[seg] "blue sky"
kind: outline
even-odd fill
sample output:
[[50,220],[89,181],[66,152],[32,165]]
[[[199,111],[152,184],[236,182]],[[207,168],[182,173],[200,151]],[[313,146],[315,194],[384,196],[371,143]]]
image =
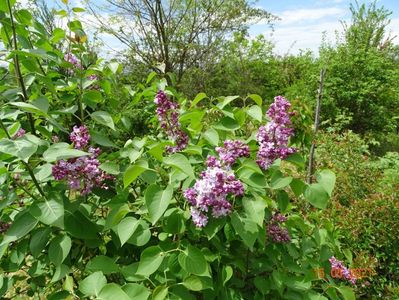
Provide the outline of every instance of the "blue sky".
[[[274,41],[276,45],[275,50],[278,54],[294,53],[298,53],[300,49],[309,49],[317,53],[324,32],[328,40],[335,41],[335,30],[342,31],[342,25],[339,20],[350,21],[351,17],[349,7],[351,2],[355,1],[345,0],[284,0],[278,1],[264,0],[260,0],[257,4],[261,7],[266,9],[282,19],[276,22],[274,28],[274,33],[263,24],[255,25],[251,28],[251,35],[262,33]],[[383,6],[394,13],[391,16],[392,20],[389,27],[392,36],[398,35],[396,42],[398,44],[399,36],[399,0],[378,0],[376,6]],[[358,0],[359,4],[365,2]],[[372,1],[364,1],[369,4]]]

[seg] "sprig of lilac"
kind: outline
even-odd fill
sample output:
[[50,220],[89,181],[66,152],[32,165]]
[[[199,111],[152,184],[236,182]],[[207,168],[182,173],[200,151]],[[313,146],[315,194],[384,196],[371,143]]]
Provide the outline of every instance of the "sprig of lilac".
[[72,64],[75,68],[80,69],[82,69],[82,66],[80,62],[76,56],[72,53],[69,52],[64,55],[64,60]]
[[232,208],[231,203],[227,200],[227,196],[231,194],[235,196],[243,196],[244,190],[242,183],[236,179],[232,171],[228,171],[219,167],[209,167],[201,173],[200,178],[196,182],[192,188],[188,188],[184,193],[185,198],[187,199],[191,206],[191,213],[193,221],[197,227],[202,227],[206,226],[208,219],[207,213],[210,212],[213,217],[218,218],[230,214]]
[[155,97],[154,101],[157,106],[156,112],[160,123],[160,126],[174,143],[175,145],[166,147],[166,151],[170,153],[174,153],[182,150],[187,147],[189,140],[188,135],[181,129],[181,125],[179,121],[178,103],[171,101],[167,96],[164,91],[160,90]]
[[260,127],[256,137],[260,146],[257,155],[257,162],[260,167],[267,170],[275,160],[279,158],[284,159],[289,155],[298,151],[292,147],[288,147],[288,141],[291,136],[293,136],[294,132],[290,118],[290,114],[288,111],[291,105],[288,100],[281,96],[275,97],[273,102],[266,113],[270,120],[265,126]]
[[[99,187],[104,189],[108,189],[105,183],[106,180],[114,179],[112,175],[107,174],[99,168],[100,164],[99,160],[97,158],[102,151],[98,148],[89,147],[88,151],[91,155],[75,158],[71,158],[67,160],[59,160],[52,168],[52,174],[56,180],[66,180],[70,188],[74,190],[78,190],[83,195],[90,193],[94,187]],[[86,149],[90,139],[90,136],[88,130],[86,126],[83,125],[79,127],[75,125],[70,135],[70,139],[73,144],[75,149],[84,150]]]
[[341,275],[342,275],[344,279],[350,282],[354,285],[356,284],[356,280],[357,280],[356,276],[347,268],[343,265],[343,262],[338,260],[333,256],[329,259],[329,261],[331,265],[331,273],[336,272]]
[[192,188],[189,188],[183,193],[190,205],[190,211],[194,224],[198,227],[203,227],[207,225],[209,213],[213,218],[218,218],[229,215],[232,210],[232,205],[227,199],[229,195],[240,196],[244,195],[244,188],[242,183],[235,177],[234,173],[231,169],[231,167],[239,157],[249,156],[249,147],[240,141],[236,141],[226,140],[223,147],[216,147],[220,160],[214,156],[208,156],[206,161],[207,169],[200,174],[200,179],[198,179]]
[[268,236],[272,239],[271,240],[277,243],[286,243],[291,241],[291,238],[288,231],[285,227],[282,226],[285,222],[287,219],[286,217],[279,213],[275,213],[270,220],[267,225],[266,231]]
[[25,135],[26,133],[26,131],[22,128],[18,129],[18,130],[12,138],[12,139],[16,139]]
[[240,157],[249,157],[250,153],[249,148],[249,146],[238,140],[226,140],[223,147],[216,147],[216,151],[218,152],[220,159],[226,166],[230,166],[235,163],[236,160]]
[[81,150],[87,146],[89,142],[90,138],[89,132],[87,127],[83,125],[79,127],[75,125],[73,128],[73,130],[70,134],[70,141],[74,143],[74,148],[77,149]]

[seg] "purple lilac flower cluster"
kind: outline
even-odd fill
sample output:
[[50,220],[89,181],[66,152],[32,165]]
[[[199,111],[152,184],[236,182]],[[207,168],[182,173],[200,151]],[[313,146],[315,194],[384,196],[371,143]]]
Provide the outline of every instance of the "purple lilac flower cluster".
[[231,203],[227,199],[228,195],[241,196],[244,194],[244,188],[242,183],[235,176],[230,167],[240,157],[249,156],[249,147],[239,141],[232,141],[226,140],[223,147],[218,147],[217,150],[220,156],[220,160],[213,156],[208,156],[206,163],[208,168],[200,174],[200,179],[196,181],[193,187],[187,189],[183,194],[191,206],[190,210],[194,224],[198,227],[203,227],[207,225],[208,219],[208,212],[212,210],[211,215],[216,218],[225,216],[231,213],[232,207]]
[[157,113],[161,128],[165,131],[168,136],[175,144],[175,146],[167,146],[166,149],[167,152],[172,153],[180,151],[187,147],[189,139],[187,134],[181,130],[181,125],[179,121],[178,103],[170,101],[164,91],[160,90],[157,94],[154,101],[156,103],[157,107],[156,111]]
[[[90,80],[95,81],[99,80],[99,78],[96,74],[92,74],[88,76],[87,79]],[[90,85],[89,89],[94,90],[99,90],[100,88],[101,87],[97,84],[94,84]]]
[[232,141],[234,140],[226,140],[224,143],[224,147],[216,147],[216,151],[218,152],[220,159],[226,166],[230,166],[231,165],[240,157],[249,157],[250,154],[248,145],[247,145],[242,142],[238,140]]
[[98,76],[96,74],[92,74],[87,77],[89,80],[98,80]]
[[64,56],[64,60],[70,63],[75,67],[79,69],[82,69],[82,66],[77,57],[72,53],[66,53]]
[[342,261],[337,260],[333,255],[329,260],[329,261],[331,265],[331,273],[339,274],[342,278],[350,282],[354,285],[356,284],[356,280],[357,280],[356,276],[350,270],[344,266]]
[[[83,67],[82,65],[76,56],[72,53],[66,53],[64,56],[64,60],[72,64],[75,68],[83,70]],[[92,75],[87,76],[87,79],[92,80],[97,80],[99,79],[97,75],[96,74],[92,74]],[[98,90],[99,89],[99,85],[92,85],[91,88],[92,89]],[[71,69],[68,70],[69,75],[73,75],[74,73],[75,72]]]
[[4,233],[5,232],[9,229],[10,225],[10,223],[7,223],[0,220],[0,233]]
[[256,137],[260,146],[257,155],[257,162],[261,168],[266,169],[278,158],[284,159],[289,155],[296,152],[296,148],[288,147],[288,139],[295,133],[291,126],[290,115],[291,115],[288,111],[291,105],[288,100],[281,96],[274,97],[275,102],[270,105],[266,115],[271,119],[265,126],[260,127]]
[[20,128],[15,134],[12,138],[15,139],[19,138],[20,137],[21,137],[26,134],[26,131],[22,128]]
[[[56,180],[61,180],[66,179],[70,188],[74,190],[79,190],[82,195],[90,193],[93,187],[100,187],[104,189],[108,188],[105,184],[105,180],[113,179],[113,176],[107,174],[99,168],[100,164],[99,160],[97,158],[101,151],[99,148],[88,147],[88,151],[91,155],[75,158],[71,158],[67,160],[60,160],[52,167],[52,174]],[[70,135],[70,139],[73,143],[75,149],[82,150],[86,149],[90,139],[90,136],[87,127],[83,126],[74,126],[72,133]]]
[[279,213],[275,213],[272,217],[267,226],[267,234],[272,240],[273,241],[277,243],[285,243],[290,242],[291,238],[287,229],[281,226],[287,219],[286,217]]

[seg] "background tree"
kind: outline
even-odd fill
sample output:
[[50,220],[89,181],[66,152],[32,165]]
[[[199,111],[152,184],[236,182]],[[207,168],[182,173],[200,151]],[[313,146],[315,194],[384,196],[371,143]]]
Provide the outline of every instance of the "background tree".
[[344,41],[338,41],[336,47],[323,46],[320,53],[321,63],[327,65],[325,102],[328,108],[324,110],[324,119],[332,119],[336,121],[343,115],[349,117],[346,128],[362,134],[372,131],[381,131],[390,132],[394,131],[397,125],[393,117],[398,114],[397,101],[399,94],[397,83],[399,77],[397,56],[395,55],[396,51],[391,39],[387,34],[390,12],[382,7],[377,9],[375,2],[368,5],[359,5],[356,1],[355,5],[351,5],[352,21],[350,25],[344,24]]
[[[245,30],[251,24],[262,20],[268,23],[272,22],[275,17],[263,9],[253,7],[253,3],[246,0],[227,1],[223,0],[208,1],[204,0],[185,0],[163,1],[159,0],[151,1],[147,0],[133,1],[123,0],[118,2],[107,0],[107,6],[102,8],[92,2],[88,5],[90,10],[95,17],[100,29],[113,35],[129,48],[128,55],[133,60],[149,69],[160,63],[164,64],[165,73],[172,72],[176,75],[176,84],[180,83],[186,70],[199,64],[203,68],[215,62],[220,48],[228,36],[233,32]],[[104,19],[104,15],[98,11],[109,12],[110,18]]]

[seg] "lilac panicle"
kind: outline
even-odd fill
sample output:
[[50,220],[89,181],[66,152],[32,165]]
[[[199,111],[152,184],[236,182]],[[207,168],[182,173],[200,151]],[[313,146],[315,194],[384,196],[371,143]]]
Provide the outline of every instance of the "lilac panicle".
[[89,75],[87,78],[90,80],[98,80],[98,76],[95,74],[91,74],[93,75]]
[[267,230],[267,235],[271,238],[273,242],[280,243],[285,243],[290,242],[291,238],[287,229],[285,228],[280,225],[284,224],[287,219],[287,218],[279,213],[275,213],[267,225],[266,232]]
[[270,106],[267,112],[267,115],[270,120],[265,126],[260,127],[256,137],[260,146],[257,155],[257,162],[261,168],[266,169],[278,158],[284,159],[289,155],[296,152],[296,148],[288,147],[288,141],[291,136],[293,136],[294,132],[290,118],[290,114],[288,111],[291,105],[288,100],[281,96],[274,97],[274,101]]
[[22,128],[20,128],[15,134],[15,135],[11,138],[16,139],[25,135],[26,133],[26,131]]
[[240,157],[249,157],[250,152],[249,150],[249,146],[238,140],[232,141],[234,140],[226,140],[223,147],[216,147],[216,151],[218,152],[220,159],[225,165],[229,166],[235,163],[236,160]]
[[170,139],[174,142],[175,146],[167,146],[166,149],[167,152],[172,153],[180,151],[187,147],[189,140],[188,135],[181,129],[181,125],[179,121],[178,103],[169,100],[167,96],[164,91],[160,90],[155,97],[154,101],[157,106],[156,112],[160,123],[160,127],[163,129]]
[[93,187],[99,187],[105,189],[109,188],[105,184],[105,180],[113,179],[113,176],[107,174],[99,168],[100,164],[99,160],[97,158],[101,151],[99,148],[90,147],[86,149],[90,138],[87,127],[83,125],[79,127],[75,125],[72,132],[70,135],[70,139],[73,143],[75,149],[86,150],[90,153],[89,155],[76,158],[71,158],[67,160],[58,160],[52,169],[52,174],[56,180],[66,180],[70,188],[74,190],[79,190],[82,195],[90,193]]
[[83,125],[78,127],[78,126],[75,125],[71,134],[70,135],[70,139],[74,144],[74,148],[77,149],[81,150],[87,146],[89,142],[90,138],[90,136],[87,127]]
[[191,212],[193,221],[197,227],[203,227],[207,224],[208,218],[207,213],[211,211],[213,217],[218,218],[230,214],[232,208],[231,204],[227,199],[228,195],[241,196],[245,192],[242,183],[238,180],[237,180],[232,172],[217,166],[209,166],[205,171],[201,173],[200,178],[196,182],[192,188],[188,188],[183,194],[191,206]]
[[218,218],[229,215],[232,210],[232,205],[227,199],[228,195],[241,196],[244,194],[244,188],[242,183],[235,177],[234,173],[231,169],[231,165],[240,157],[249,156],[249,147],[240,141],[236,141],[226,140],[223,147],[217,147],[216,150],[218,152],[220,159],[213,156],[208,156],[206,161],[207,169],[200,174],[200,179],[197,180],[193,187],[187,189],[183,194],[191,206],[190,210],[194,224],[198,227],[203,227],[207,225],[209,213],[213,218]]
[[356,276],[350,270],[344,266],[342,261],[337,260],[333,255],[329,260],[329,263],[330,261],[332,271],[338,272],[338,274],[342,275],[344,279],[350,282],[354,285],[356,284],[356,280],[357,280]]
[[70,63],[75,67],[79,69],[82,69],[82,66],[78,59],[74,54],[69,52],[64,55],[64,60]]

